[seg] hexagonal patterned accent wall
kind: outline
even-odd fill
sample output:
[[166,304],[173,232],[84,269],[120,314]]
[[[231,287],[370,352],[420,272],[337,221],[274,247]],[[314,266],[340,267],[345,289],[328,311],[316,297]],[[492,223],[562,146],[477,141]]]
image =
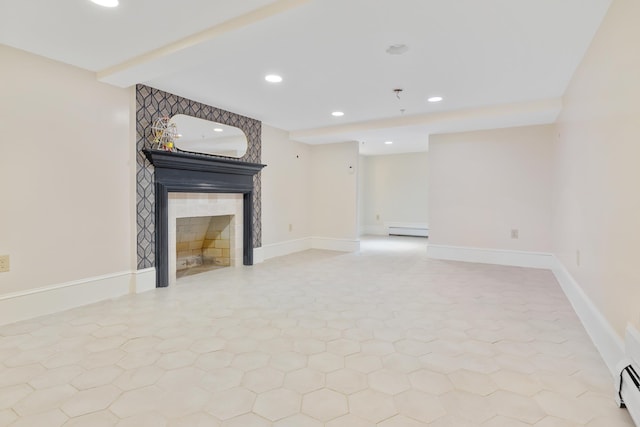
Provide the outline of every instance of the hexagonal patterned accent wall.
[[[245,132],[248,142],[248,148],[246,154],[240,159],[224,157],[225,159],[256,163],[261,163],[261,125],[260,121],[197,102],[144,85],[136,85],[136,127],[137,161],[137,249],[138,270],[155,266],[155,200],[154,169],[143,153],[143,149],[153,147],[150,136],[152,122],[159,117],[166,116],[170,117],[176,114],[184,114],[237,127]],[[253,248],[261,247],[261,187],[260,172],[254,176],[253,209]]]

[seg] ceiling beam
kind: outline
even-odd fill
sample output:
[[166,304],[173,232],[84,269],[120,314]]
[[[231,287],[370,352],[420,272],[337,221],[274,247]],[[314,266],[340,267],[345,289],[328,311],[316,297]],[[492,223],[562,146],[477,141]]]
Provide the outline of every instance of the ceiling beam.
[[187,51],[193,51],[203,47],[209,42],[222,35],[256,23],[298,7],[309,2],[311,0],[278,0],[270,4],[239,16],[230,19],[224,22],[133,58],[119,64],[100,71],[96,73],[98,80],[107,83],[121,87],[128,87],[184,68],[191,67],[207,58],[202,55],[186,55]]

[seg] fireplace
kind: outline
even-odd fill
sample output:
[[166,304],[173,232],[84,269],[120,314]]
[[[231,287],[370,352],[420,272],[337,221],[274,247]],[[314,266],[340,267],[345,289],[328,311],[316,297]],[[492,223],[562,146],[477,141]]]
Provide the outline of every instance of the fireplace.
[[226,266],[238,266],[243,264],[243,195],[234,193],[168,193],[168,209],[169,285],[173,285],[181,277]]
[[234,248],[234,257],[242,260],[243,265],[253,265],[252,197],[254,188],[254,177],[265,165],[232,160],[210,156],[180,152],[168,152],[157,150],[143,150],[155,169],[155,211],[156,287],[165,287],[174,282],[176,267],[176,219],[182,217],[232,215],[236,217],[236,226],[235,230],[236,242],[242,242]]
[[176,274],[178,278],[211,269],[230,266],[235,264],[235,260],[232,254],[234,248],[235,230],[234,215],[220,215],[218,216],[188,217],[176,219]]

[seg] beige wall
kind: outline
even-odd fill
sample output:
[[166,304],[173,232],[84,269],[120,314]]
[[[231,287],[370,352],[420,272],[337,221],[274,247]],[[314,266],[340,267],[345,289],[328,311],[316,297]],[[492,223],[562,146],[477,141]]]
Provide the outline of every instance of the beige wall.
[[[627,320],[639,324],[640,306],[640,271],[637,267],[640,235],[640,49],[637,44],[640,39],[640,3],[636,0],[615,0],[564,96],[564,108],[558,123],[558,140],[556,152],[554,207],[554,252],[582,288],[615,329],[622,337]],[[577,261],[577,251],[580,251],[580,266]]]
[[315,237],[333,239],[356,239],[358,234],[357,229],[357,220],[358,147],[356,142],[312,146],[289,139],[288,132],[262,124],[262,162],[267,165],[262,172],[262,221],[263,247],[291,241]]
[[371,232],[389,222],[404,223],[428,223],[427,192],[428,187],[427,152],[376,156],[361,156],[362,181],[362,200],[361,229]]
[[[263,245],[267,245],[311,236],[311,146],[290,140],[288,136],[288,132],[262,124],[262,162],[268,166],[261,171],[262,191],[262,231]],[[291,232],[288,228],[291,223]]]
[[311,178],[311,190],[312,198],[311,202],[312,234],[315,237],[339,239],[357,239],[358,235],[357,184],[359,155],[357,142],[340,143],[312,146]]
[[[540,252],[551,252],[550,222],[551,218],[551,189],[553,126],[549,125],[438,135],[431,135],[430,140],[428,173],[429,187],[428,213],[430,232],[430,244]],[[511,239],[510,229],[519,229],[519,239]]]
[[2,184],[0,207],[0,254],[10,254],[12,271],[0,274],[0,295],[134,269],[135,216],[134,193],[135,162],[130,119],[132,92],[96,82],[94,74],[0,45],[0,130],[0,180]]

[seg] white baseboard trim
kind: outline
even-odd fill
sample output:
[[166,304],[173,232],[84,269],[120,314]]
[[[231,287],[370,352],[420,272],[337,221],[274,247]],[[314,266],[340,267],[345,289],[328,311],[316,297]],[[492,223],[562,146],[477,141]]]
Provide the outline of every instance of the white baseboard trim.
[[255,248],[253,250],[253,261],[254,265],[259,264],[265,261],[264,252],[264,245],[263,247]]
[[310,249],[312,248],[312,238],[303,238],[301,239],[297,239],[281,242],[271,244],[263,245],[263,258],[264,260]]
[[151,267],[133,272],[131,293],[135,293],[137,294],[148,291],[156,289],[156,271],[155,267]]
[[605,363],[614,377],[619,375],[616,365],[625,357],[625,352],[623,339],[617,334],[611,325],[575,280],[563,264],[554,256],[554,264],[552,271],[581,321],[592,341],[598,350]]
[[132,286],[133,272],[119,272],[65,283],[51,286],[33,289],[21,292],[17,292],[0,296],[0,325],[6,324],[54,313],[73,308],[129,294]]
[[625,357],[624,342],[560,261],[553,254],[547,253],[486,249],[428,244],[427,251],[428,257],[438,259],[504,265],[544,269],[548,269],[552,271],[583,325],[614,378],[618,376],[617,365]]
[[[330,238],[318,237],[310,237],[305,238],[292,240],[271,244],[263,245],[262,250],[262,255],[264,260],[307,250],[312,249],[317,249],[338,251],[345,252],[355,252],[360,250],[360,240]],[[255,261],[255,251],[254,249],[254,263]]]
[[430,244],[427,244],[427,256],[436,259],[480,263],[534,268],[547,269],[552,269],[555,265],[555,257],[550,253],[545,253],[522,251],[490,249]]
[[345,252],[356,252],[360,250],[360,241],[358,240],[342,239],[332,238],[316,237],[312,237],[311,240],[312,245],[311,246],[312,249],[318,249],[338,251]]

